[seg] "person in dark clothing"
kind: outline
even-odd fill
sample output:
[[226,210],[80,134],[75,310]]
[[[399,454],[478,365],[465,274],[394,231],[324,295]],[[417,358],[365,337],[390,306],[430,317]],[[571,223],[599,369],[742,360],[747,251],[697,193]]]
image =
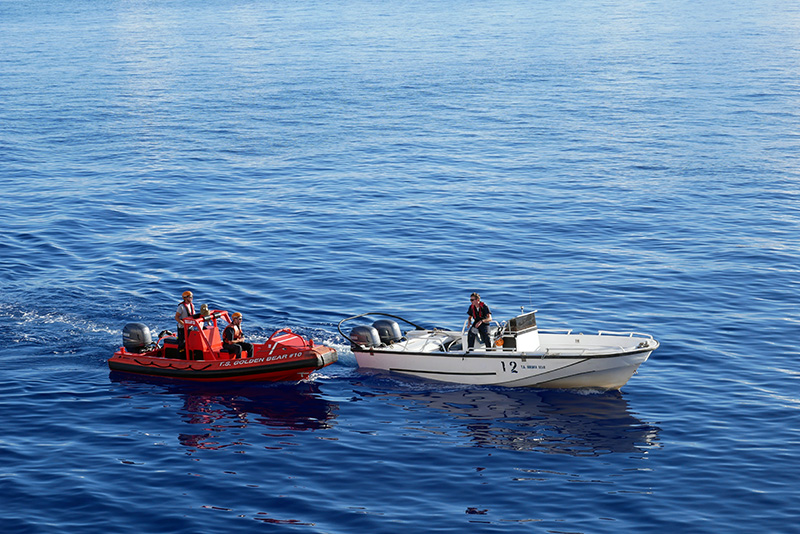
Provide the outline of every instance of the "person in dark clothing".
[[195,309],[193,303],[193,293],[190,291],[185,291],[182,295],[183,301],[178,305],[175,317],[177,324],[177,331],[178,349],[182,356],[185,351],[185,342],[184,319],[192,317],[195,315]]
[[252,344],[244,341],[244,335],[241,327],[241,323],[243,318],[242,314],[238,312],[234,312],[231,316],[231,323],[224,329],[222,341],[223,345],[222,351],[226,352],[232,355],[234,359],[238,359],[242,357],[242,352],[247,351],[248,357],[252,358],[254,355],[254,348]]
[[468,314],[472,320],[472,324],[469,330],[468,337],[468,348],[473,348],[477,336],[480,335],[481,340],[487,348],[491,348],[491,344],[489,334],[489,324],[492,320],[491,313],[488,306],[482,301],[478,293],[472,293],[470,297],[471,304],[468,310]]

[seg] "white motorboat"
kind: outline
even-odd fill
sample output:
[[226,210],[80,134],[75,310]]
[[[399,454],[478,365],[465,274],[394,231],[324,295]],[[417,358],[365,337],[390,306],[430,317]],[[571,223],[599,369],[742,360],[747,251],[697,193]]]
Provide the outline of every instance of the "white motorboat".
[[[536,323],[536,311],[524,313],[502,323],[495,322],[490,329],[492,346],[488,348],[476,340],[477,347],[468,347],[469,318],[460,331],[437,328],[424,328],[396,315],[372,312],[343,319],[338,326],[340,334],[349,340],[359,368],[389,371],[439,381],[464,384],[567,389],[580,388],[607,390],[620,389],[660,344],[651,335],[632,332],[617,332],[601,331],[596,334],[574,333],[570,330],[540,330]],[[346,322],[368,322],[377,316],[382,317],[370,323],[354,326],[347,336],[342,329]],[[413,327],[403,334],[397,320]]]

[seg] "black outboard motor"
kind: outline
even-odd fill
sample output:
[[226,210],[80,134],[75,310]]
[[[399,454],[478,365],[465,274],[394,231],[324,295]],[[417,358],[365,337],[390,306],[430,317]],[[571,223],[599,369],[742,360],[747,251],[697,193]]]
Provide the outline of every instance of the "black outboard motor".
[[152,345],[152,340],[150,330],[145,324],[139,323],[127,323],[123,329],[122,337],[125,350],[136,353],[140,353],[142,352]]
[[350,348],[352,349],[377,347],[381,345],[381,339],[377,330],[372,326],[357,326],[350,331],[350,338],[355,344]]
[[374,322],[373,326],[378,332],[381,342],[386,345],[390,345],[401,340],[402,338],[402,333],[397,322],[389,319],[381,319]]

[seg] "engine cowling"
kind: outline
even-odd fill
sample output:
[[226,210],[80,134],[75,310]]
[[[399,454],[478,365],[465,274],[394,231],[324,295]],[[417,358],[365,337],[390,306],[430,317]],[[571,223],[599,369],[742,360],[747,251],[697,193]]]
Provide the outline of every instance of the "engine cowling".
[[152,344],[152,339],[149,327],[142,323],[129,323],[124,326],[122,335],[124,349],[130,352],[141,352]]
[[351,341],[361,347],[368,348],[377,347],[381,345],[381,339],[378,330],[372,326],[357,326],[351,330],[350,335]]
[[402,338],[402,333],[398,324],[396,321],[388,319],[381,319],[375,321],[372,326],[376,329],[379,335],[381,342],[386,345],[390,345],[401,340]]

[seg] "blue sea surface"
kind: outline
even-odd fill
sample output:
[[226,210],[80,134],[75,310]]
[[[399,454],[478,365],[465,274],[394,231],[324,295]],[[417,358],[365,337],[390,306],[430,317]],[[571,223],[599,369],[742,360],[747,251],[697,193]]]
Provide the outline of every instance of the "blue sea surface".
[[[363,1],[188,0],[0,0],[0,526],[5,533],[468,532],[616,533],[621,532],[800,532],[800,6],[792,1],[458,0]],[[498,320],[537,308],[540,327],[648,332],[662,343],[621,392],[555,391],[443,384],[360,370],[336,323],[347,316],[373,311],[398,314],[420,323],[461,328],[472,291],[479,291]],[[185,289],[193,290],[196,303],[245,313],[245,333],[256,342],[285,327],[339,350],[340,360],[301,383],[202,385],[110,374],[107,364],[127,322],[143,322],[155,331],[174,327],[172,316]]]

